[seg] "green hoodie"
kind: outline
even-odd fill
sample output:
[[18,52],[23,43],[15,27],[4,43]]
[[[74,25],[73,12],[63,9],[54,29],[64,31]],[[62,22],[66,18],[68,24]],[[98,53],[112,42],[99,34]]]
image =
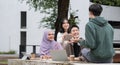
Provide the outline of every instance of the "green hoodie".
[[115,53],[113,47],[113,38],[114,32],[112,27],[104,18],[100,17],[97,17],[93,19],[90,19],[90,23],[89,21],[86,25],[85,32],[85,36],[86,40],[82,41],[80,41],[80,45],[84,46],[88,48],[90,48],[90,55],[89,53],[90,57],[93,57],[97,59],[105,59],[112,58],[113,57]]

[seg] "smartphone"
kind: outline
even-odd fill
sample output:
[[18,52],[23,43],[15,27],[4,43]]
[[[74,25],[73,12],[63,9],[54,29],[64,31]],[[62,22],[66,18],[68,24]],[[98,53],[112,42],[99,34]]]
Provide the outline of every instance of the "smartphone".
[[65,42],[66,41],[70,41],[68,40],[72,39],[72,35],[68,34],[67,33],[64,37]]

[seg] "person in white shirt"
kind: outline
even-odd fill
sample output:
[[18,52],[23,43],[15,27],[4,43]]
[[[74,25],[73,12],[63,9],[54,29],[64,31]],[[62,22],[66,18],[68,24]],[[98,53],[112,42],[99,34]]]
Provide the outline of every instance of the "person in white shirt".
[[64,40],[64,36],[67,34],[69,34],[68,28],[69,30],[70,25],[68,21],[68,19],[64,18],[60,21],[60,29],[57,35],[57,42],[62,43]]
[[68,56],[72,54],[74,52],[70,51],[73,49],[70,48],[71,46],[70,47],[71,43],[70,45],[68,40],[65,40],[65,36],[69,34],[69,29],[70,25],[68,19],[67,18],[63,18],[62,20],[61,18],[60,25],[59,29],[60,27],[60,29],[57,35],[57,42],[60,43],[61,43],[61,44],[66,51]]

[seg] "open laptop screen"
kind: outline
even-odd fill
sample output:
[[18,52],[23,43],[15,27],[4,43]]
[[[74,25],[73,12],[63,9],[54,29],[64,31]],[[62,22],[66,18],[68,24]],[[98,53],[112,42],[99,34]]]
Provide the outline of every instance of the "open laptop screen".
[[65,50],[51,50],[50,53],[53,61],[68,61],[67,54]]

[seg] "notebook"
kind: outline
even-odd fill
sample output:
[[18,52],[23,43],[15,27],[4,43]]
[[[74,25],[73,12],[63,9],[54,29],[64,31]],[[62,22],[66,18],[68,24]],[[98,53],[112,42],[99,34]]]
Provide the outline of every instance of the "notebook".
[[68,59],[67,54],[65,50],[51,50],[50,53],[53,61],[68,61]]

